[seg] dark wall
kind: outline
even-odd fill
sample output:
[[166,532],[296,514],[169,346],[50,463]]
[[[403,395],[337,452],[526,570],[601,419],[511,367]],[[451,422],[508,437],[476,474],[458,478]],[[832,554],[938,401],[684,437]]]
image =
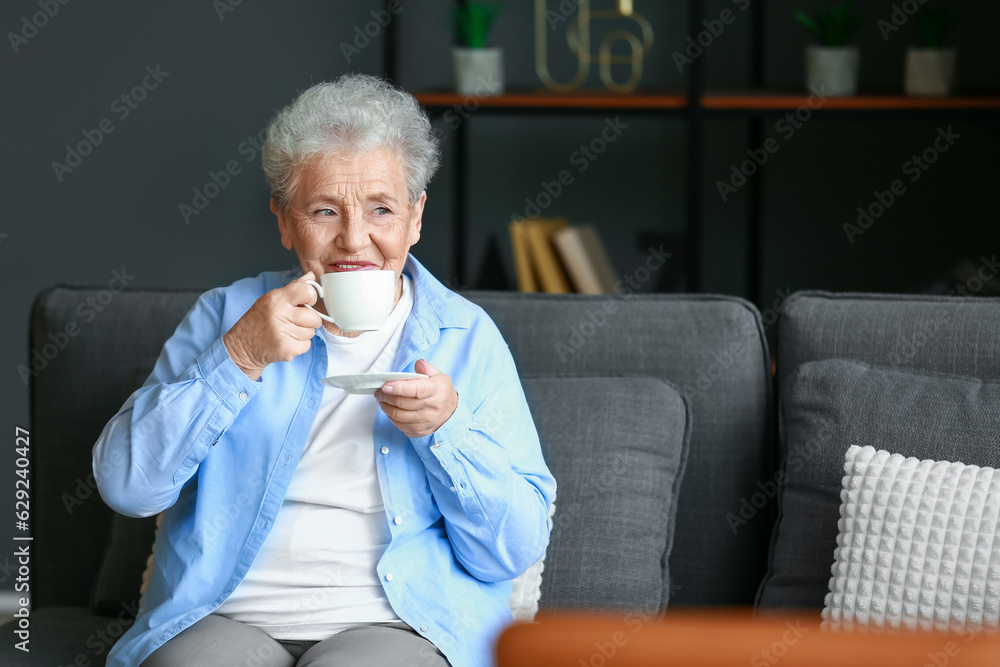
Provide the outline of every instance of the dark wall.
[[[17,0],[0,5],[4,146],[3,175],[5,220],[0,223],[0,269],[5,315],[0,333],[0,401],[10,446],[0,450],[0,471],[13,469],[13,427],[28,425],[28,393],[17,367],[30,363],[26,342],[30,304],[39,290],[56,283],[106,285],[117,270],[128,275],[129,287],[210,287],[267,269],[291,267],[296,259],[279,244],[253,137],[301,88],[348,71],[382,73],[382,32],[348,62],[340,43],[352,43],[381,1],[243,2],[220,14],[234,0],[114,3],[70,1],[16,49],[10,40],[39,9],[37,1]],[[767,305],[787,289],[910,291],[967,257],[976,262],[997,252],[997,116],[867,117],[813,118],[788,139],[768,119],[763,126],[781,144],[762,172],[764,235],[762,294]],[[571,154],[617,116],[628,126],[614,143],[544,212],[600,226],[619,273],[631,273],[646,257],[636,238],[643,232],[682,232],[685,224],[687,126],[682,118],[607,114],[509,116],[475,112],[468,119],[470,161],[468,264],[474,272],[492,233],[506,250],[506,223],[571,163]],[[747,124],[738,117],[708,121],[703,196],[705,217],[701,278],[703,290],[745,295],[746,187],[722,202],[716,186],[746,154]],[[451,78],[445,0],[405,0],[397,20],[398,81],[408,89],[446,88]],[[993,27],[1000,19],[1000,8],[993,3],[958,0],[952,4],[963,19],[955,31],[961,81],[967,88],[1000,87]],[[871,19],[860,35],[863,88],[900,90],[904,50],[918,41],[908,25],[885,40],[874,22],[890,16],[889,2],[858,2]],[[766,84],[801,89],[805,32],[790,17],[796,3],[786,0],[764,4]],[[446,133],[444,165],[430,188],[424,235],[414,252],[440,279],[458,282],[451,261],[452,135]],[[750,14],[739,10],[746,2],[708,1],[707,17],[733,8],[736,18],[703,54],[710,88],[742,87],[749,80]],[[671,58],[687,37],[687,3],[636,0],[656,30],[654,49],[645,62],[644,84],[653,87],[682,87],[684,79]],[[873,201],[873,191],[887,189],[912,154],[921,152],[948,126],[961,138],[852,245],[841,228]],[[491,41],[505,49],[508,86],[535,86],[532,2],[508,2]],[[183,216],[179,209],[232,161],[240,170],[197,215]],[[68,172],[52,166],[89,135],[97,146]],[[553,69],[565,77],[570,63],[553,38]],[[12,476],[0,486],[2,506],[13,507]],[[116,100],[146,82],[133,109]],[[12,586],[1,550],[0,589]]]
[[[347,64],[337,44],[352,39],[353,27],[365,24],[377,2],[244,2],[219,16],[214,2],[68,2],[16,53],[6,37],[2,46],[4,154],[4,219],[0,224],[0,267],[5,315],[0,340],[0,401],[7,446],[0,451],[0,470],[8,471],[0,488],[0,505],[13,511],[14,428],[28,425],[28,391],[16,367],[30,363],[26,344],[30,304],[40,289],[58,283],[106,286],[116,271],[127,275],[129,287],[212,287],[269,269],[292,267],[296,257],[281,248],[253,138],[265,127],[273,113],[308,85],[353,70],[377,73],[381,70],[379,43],[370,45]],[[198,215],[185,220],[179,209],[210,181],[210,172],[224,171],[231,160],[241,169]],[[0,9],[2,32],[19,31],[24,16],[40,11],[36,0],[3,3]],[[68,173],[55,174],[51,162],[66,162],[66,146],[85,140],[84,132],[95,138],[92,152]],[[145,81],[149,88],[133,110],[119,97]],[[0,588],[12,586],[5,559],[13,550],[0,549]],[[13,518],[0,529],[3,543],[10,544]],[[100,131],[103,118],[114,126],[109,134]],[[80,327],[101,313],[81,317]],[[146,67],[161,71],[154,79]]]

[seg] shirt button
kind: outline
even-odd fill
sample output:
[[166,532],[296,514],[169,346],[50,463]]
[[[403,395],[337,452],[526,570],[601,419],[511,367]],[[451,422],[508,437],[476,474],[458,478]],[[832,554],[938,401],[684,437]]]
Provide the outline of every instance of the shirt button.
[[393,520],[396,525],[398,525],[402,523],[402,521],[401,517],[397,516],[393,518]]
[[242,391],[238,394],[238,398],[242,401],[246,401],[248,397],[247,393]]
[[433,444],[433,448],[440,448],[441,444],[437,442]]
[[393,575],[391,573],[387,573],[384,578],[385,578],[386,581],[390,581],[393,579]]
[[421,626],[420,629],[421,632],[427,632],[428,629],[427,626]]
[[457,492],[457,490],[456,486],[451,486],[450,489],[453,492]]
[[383,446],[380,450],[383,455],[387,454],[389,452],[389,448],[387,446]]

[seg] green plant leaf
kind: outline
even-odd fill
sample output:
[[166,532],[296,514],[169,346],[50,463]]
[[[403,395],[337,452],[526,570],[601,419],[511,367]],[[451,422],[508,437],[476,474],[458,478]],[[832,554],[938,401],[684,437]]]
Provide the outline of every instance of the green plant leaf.
[[938,5],[923,5],[913,15],[915,27],[922,37],[926,48],[941,48],[948,32],[955,23],[948,4],[942,3]]
[[810,17],[801,11],[795,9],[794,14],[795,18],[819,39],[822,37],[822,30]]
[[864,22],[864,17],[856,13],[852,5],[848,1],[835,6],[828,10],[816,8],[815,21],[797,9],[794,13],[795,17],[815,35],[820,44],[827,46],[843,46]]
[[500,5],[496,4],[476,3],[470,2],[466,4],[453,4],[452,9],[452,21],[455,37],[460,45],[470,48],[481,48],[485,46],[493,21],[502,9]]

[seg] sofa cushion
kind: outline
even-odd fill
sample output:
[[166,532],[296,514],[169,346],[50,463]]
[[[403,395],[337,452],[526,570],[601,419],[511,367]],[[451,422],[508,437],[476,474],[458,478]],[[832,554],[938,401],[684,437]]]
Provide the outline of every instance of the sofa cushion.
[[675,511],[688,450],[690,422],[685,398],[673,387],[658,379],[643,377],[553,377],[524,379],[523,384],[539,434],[545,458],[557,482],[559,499],[542,579],[540,608],[566,607],[643,610],[653,613],[665,607],[670,590],[669,558],[673,541]]
[[127,517],[116,513],[113,518],[112,529],[104,559],[101,564],[92,594],[91,607],[94,613],[101,615],[114,615],[121,608],[123,603],[139,598],[144,569],[152,549],[156,528],[156,516],[140,518]]
[[867,447],[850,446],[845,459],[840,526],[830,587],[823,611],[824,627],[966,632],[996,631],[1000,625],[1000,470],[948,461],[921,460]]
[[870,446],[921,459],[957,461],[996,468],[1000,463],[997,435],[1000,431],[1000,384],[959,376],[889,370],[841,359],[804,363],[784,381],[779,410],[779,424],[784,470],[775,481],[780,489],[778,522],[774,532],[768,570],[757,601],[761,607],[822,608],[828,588],[837,540],[841,485],[845,455],[850,445]]
[[32,611],[30,617],[30,653],[15,648],[16,637],[14,631],[17,621],[12,621],[0,626],[0,632],[7,640],[0,643],[0,665],[7,667],[38,667],[73,666],[104,667],[109,649],[132,624],[137,605],[134,600],[127,607],[119,609],[119,613],[110,618],[92,615],[87,608],[50,607]]
[[[143,567],[147,560],[153,544],[157,520],[155,516],[151,517],[135,518],[114,513],[107,546],[92,590],[91,607],[94,612],[101,615],[115,615],[123,604],[137,597],[140,584],[144,575]],[[125,377],[122,387],[122,404],[128,399],[132,393],[142,386],[151,373],[155,362],[155,356],[130,370]]]
[[[202,291],[128,290],[113,294],[105,289],[56,287],[41,293],[33,306],[30,337],[32,347],[41,350],[55,336],[65,336],[66,331],[77,332],[54,358],[31,380],[32,440],[32,529],[34,537],[32,600],[34,608],[53,606],[84,607],[92,603],[93,586],[106,552],[114,514],[99,497],[92,471],[92,448],[106,424],[122,405],[124,385],[138,378],[134,370],[156,358],[163,344]],[[66,567],[67,545],[72,545],[73,568]],[[101,303],[100,312],[86,304]]]

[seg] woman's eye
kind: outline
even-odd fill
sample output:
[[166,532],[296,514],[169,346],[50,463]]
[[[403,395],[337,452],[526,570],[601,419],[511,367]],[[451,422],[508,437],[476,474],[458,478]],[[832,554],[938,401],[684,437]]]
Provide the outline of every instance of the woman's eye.
[[379,207],[375,209],[376,214],[381,215],[386,215],[390,213],[389,209],[385,207]]
[[332,216],[336,214],[330,209],[321,209],[316,212],[317,215],[322,216]]

